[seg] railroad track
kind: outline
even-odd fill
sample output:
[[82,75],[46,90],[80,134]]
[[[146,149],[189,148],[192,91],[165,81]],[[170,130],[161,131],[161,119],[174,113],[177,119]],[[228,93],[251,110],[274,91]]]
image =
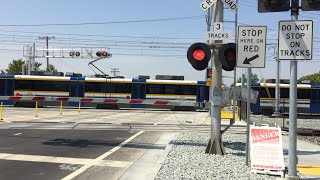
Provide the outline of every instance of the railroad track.
[[[320,130],[315,129],[303,128],[299,128],[297,129],[297,133],[298,135],[307,136],[320,136]],[[289,132],[289,128],[285,127],[280,128],[284,131],[285,131]]]
[[[136,131],[156,131],[177,132],[192,131],[205,132],[207,133],[211,131],[210,125],[184,124],[158,124],[136,123],[101,123],[97,122],[89,123],[85,123],[63,122],[38,122],[18,121],[20,122],[15,122],[4,124],[2,124],[1,129],[64,129],[87,130],[113,130]],[[234,125],[227,131],[240,132],[245,132],[246,130],[244,126],[238,125]],[[223,130],[227,125],[221,125]]]

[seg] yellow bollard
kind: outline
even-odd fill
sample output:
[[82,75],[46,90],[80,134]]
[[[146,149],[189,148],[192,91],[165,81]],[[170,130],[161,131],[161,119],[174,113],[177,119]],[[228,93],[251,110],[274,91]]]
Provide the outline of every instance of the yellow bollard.
[[3,120],[3,115],[2,117],[3,109],[3,102],[1,102],[0,109],[0,121]]
[[81,107],[81,102],[79,101],[78,109],[78,113],[80,113]]
[[35,113],[35,117],[38,117],[38,101],[36,101],[36,106]]
[[62,101],[60,101],[60,114],[62,114]]

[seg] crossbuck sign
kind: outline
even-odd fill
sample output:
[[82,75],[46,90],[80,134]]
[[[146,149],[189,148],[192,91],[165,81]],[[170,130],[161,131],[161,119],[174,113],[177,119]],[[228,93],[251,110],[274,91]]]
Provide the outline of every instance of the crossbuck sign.
[[[204,10],[202,11],[206,11],[215,3],[217,3],[215,2],[220,0],[204,0],[200,5],[200,7]],[[221,0],[230,10],[234,11],[238,8],[238,4],[237,4],[232,0]]]

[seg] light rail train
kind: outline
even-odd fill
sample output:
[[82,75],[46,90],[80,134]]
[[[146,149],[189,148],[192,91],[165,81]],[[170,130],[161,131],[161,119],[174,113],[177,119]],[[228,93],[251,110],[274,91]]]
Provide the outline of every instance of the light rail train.
[[[320,114],[320,84],[297,84],[297,113]],[[272,114],[274,111],[276,99],[275,96],[276,83],[252,83],[250,88],[259,92],[258,100],[255,104],[251,104],[251,112],[258,114]],[[290,101],[289,100],[290,84],[280,84],[280,110],[285,113],[289,112]],[[237,83],[237,86],[241,86],[241,84]]]
[[[198,103],[203,103],[209,100],[209,89],[206,85],[205,81],[168,80],[133,79],[100,78],[78,77],[39,76],[17,75],[0,75],[0,96],[12,96],[16,95],[25,96],[45,96],[64,97],[113,98],[138,99],[149,99],[172,100],[185,100],[194,101]],[[6,104],[15,103],[7,101]],[[143,108],[143,105],[138,106]]]

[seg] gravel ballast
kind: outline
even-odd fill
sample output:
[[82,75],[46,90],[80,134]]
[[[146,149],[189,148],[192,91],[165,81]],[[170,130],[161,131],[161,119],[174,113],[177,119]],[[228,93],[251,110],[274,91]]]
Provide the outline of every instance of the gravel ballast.
[[213,155],[205,154],[205,150],[210,136],[208,133],[190,132],[186,132],[177,137],[177,139],[170,142],[173,146],[166,159],[163,163],[155,179],[159,180],[166,179],[197,179],[201,180],[208,179],[212,179],[227,180],[231,179],[244,180],[250,179],[251,180],[263,180],[276,179],[276,176],[262,175],[253,173],[250,168],[245,165],[246,158],[245,160],[246,134],[238,134],[224,133],[222,138],[227,154],[223,156],[219,155]]

